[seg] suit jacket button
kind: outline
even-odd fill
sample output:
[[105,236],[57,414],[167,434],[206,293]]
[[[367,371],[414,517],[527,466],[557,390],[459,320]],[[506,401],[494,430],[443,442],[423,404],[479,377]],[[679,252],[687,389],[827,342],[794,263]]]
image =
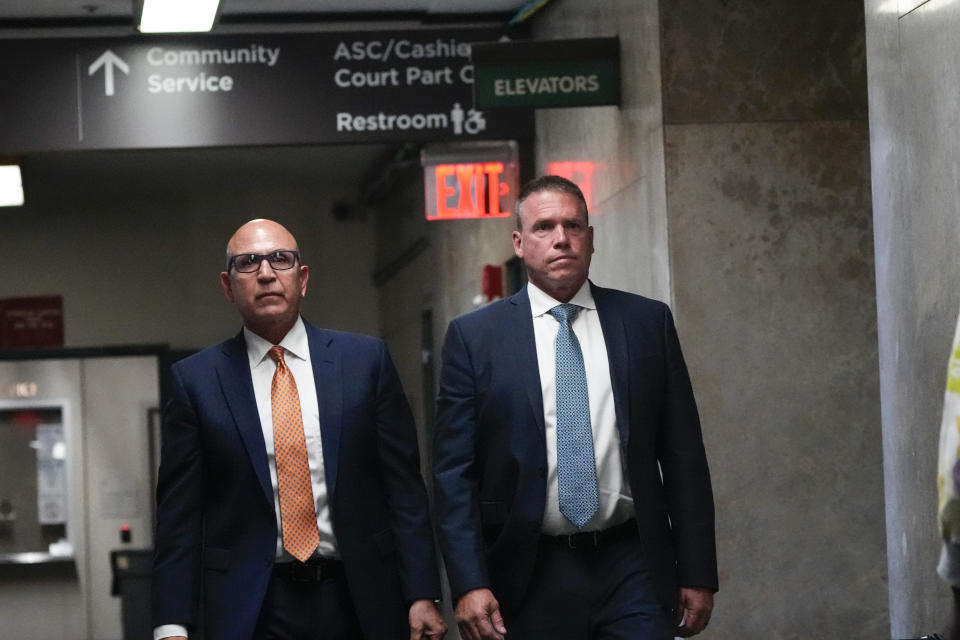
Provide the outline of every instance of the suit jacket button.
[[546,476],[546,468],[544,467],[540,467],[539,470],[539,474],[541,478],[545,478]]
[[265,557],[264,562],[264,566],[268,568],[272,566],[273,562],[273,558],[271,557]]

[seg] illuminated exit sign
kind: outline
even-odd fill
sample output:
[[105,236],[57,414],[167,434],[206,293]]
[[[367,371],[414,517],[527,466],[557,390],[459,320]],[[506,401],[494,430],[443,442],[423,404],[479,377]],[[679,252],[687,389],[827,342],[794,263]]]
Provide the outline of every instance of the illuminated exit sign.
[[432,145],[425,148],[421,158],[424,170],[426,219],[433,220],[502,218],[511,216],[519,181],[516,142],[479,142],[466,144]]

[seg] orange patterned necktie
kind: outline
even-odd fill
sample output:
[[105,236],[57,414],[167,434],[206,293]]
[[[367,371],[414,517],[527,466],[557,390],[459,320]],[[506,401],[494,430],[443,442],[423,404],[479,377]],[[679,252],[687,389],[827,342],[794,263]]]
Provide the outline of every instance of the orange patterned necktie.
[[284,360],[284,347],[274,346],[268,352],[277,365],[271,388],[273,434],[283,537],[283,547],[299,561],[304,562],[314,553],[319,541],[319,535],[298,390],[294,379]]

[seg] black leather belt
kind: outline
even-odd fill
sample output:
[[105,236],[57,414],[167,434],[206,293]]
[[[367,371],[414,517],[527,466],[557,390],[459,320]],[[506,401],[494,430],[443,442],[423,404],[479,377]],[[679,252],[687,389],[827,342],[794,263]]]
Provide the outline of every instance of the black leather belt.
[[319,582],[337,576],[343,575],[343,565],[341,561],[332,558],[319,557],[311,558],[305,563],[297,561],[278,563],[273,564],[273,575],[295,582]]
[[604,530],[584,532],[568,535],[553,536],[549,535],[542,535],[540,539],[553,545],[571,549],[598,549],[603,548],[621,540],[638,537],[638,531],[635,521],[631,520]]

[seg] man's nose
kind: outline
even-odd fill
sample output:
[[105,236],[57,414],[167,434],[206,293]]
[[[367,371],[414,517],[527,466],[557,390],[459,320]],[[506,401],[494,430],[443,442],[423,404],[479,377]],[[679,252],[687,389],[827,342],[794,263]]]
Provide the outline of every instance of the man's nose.
[[562,225],[557,225],[554,231],[553,237],[555,246],[566,245],[568,244],[568,237],[567,233],[565,229]]
[[270,261],[265,258],[260,261],[257,273],[258,280],[271,280],[276,278],[276,274],[269,262]]

